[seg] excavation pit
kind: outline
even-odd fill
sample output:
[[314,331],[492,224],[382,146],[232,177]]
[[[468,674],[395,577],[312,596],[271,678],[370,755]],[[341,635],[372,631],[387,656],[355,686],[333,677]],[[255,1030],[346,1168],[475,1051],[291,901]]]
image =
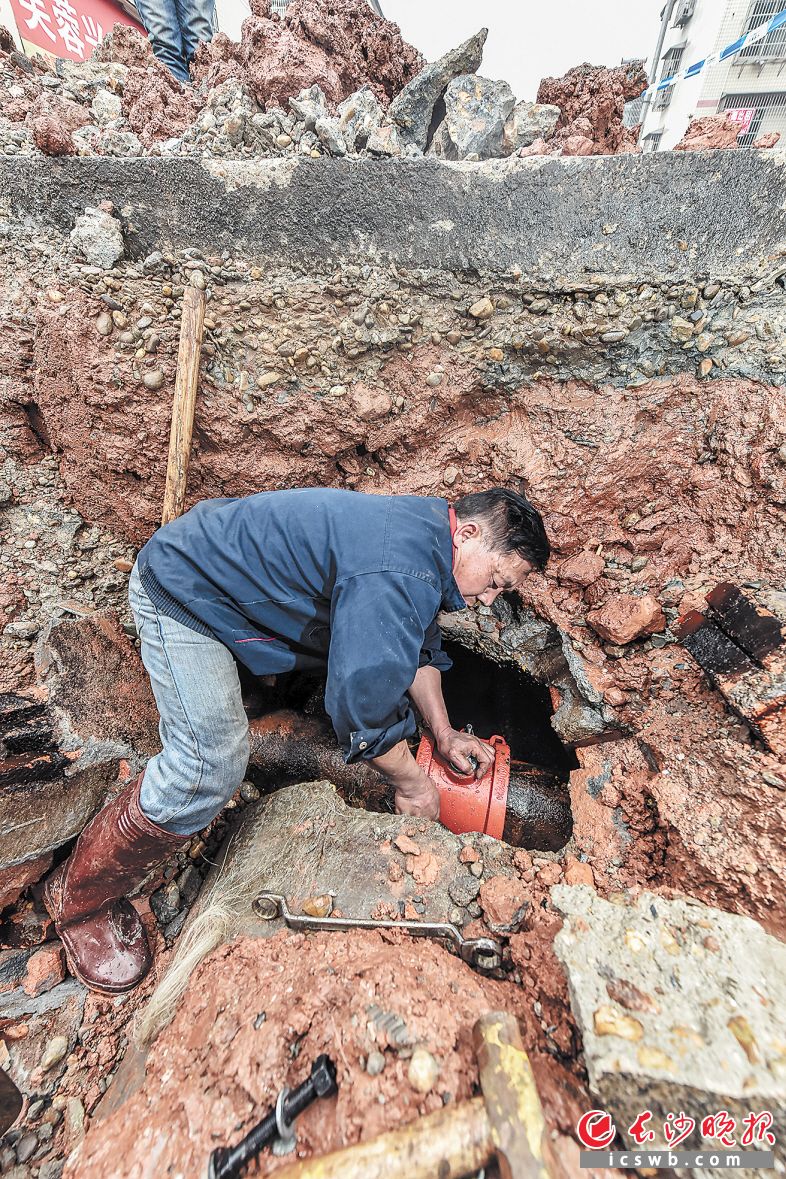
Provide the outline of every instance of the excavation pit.
[[[499,733],[510,747],[511,761],[502,839],[512,845],[533,850],[558,852],[569,841],[572,830],[568,781],[570,770],[579,767],[575,755],[564,747],[551,726],[552,707],[548,688],[513,664],[497,664],[453,641],[444,646],[454,665],[443,677],[443,688],[450,718],[457,729],[470,724],[476,735],[485,740]],[[250,780],[266,792],[304,781],[329,778],[347,803],[387,814],[394,809],[393,791],[366,762],[345,763],[323,705],[324,679],[296,673],[277,677],[275,683],[261,685],[241,669],[251,736]],[[417,752],[420,734],[409,741],[413,753]]]
[[[471,836],[451,866],[460,883],[438,913],[398,851],[396,875],[359,873],[349,903],[425,905],[429,919],[459,908],[469,926],[499,902],[502,853],[530,903],[526,929],[510,938],[520,980],[507,984],[544,1092],[547,1121],[562,1150],[582,1113],[601,1101],[582,1064],[579,1020],[570,1012],[566,977],[551,948],[560,922],[551,890],[560,879],[600,898],[648,889],[659,917],[643,910],[664,965],[638,989],[668,988],[682,931],[666,905],[675,889],[694,899],[702,926],[691,962],[702,974],[728,914],[745,914],[778,938],[784,936],[786,797],[782,766],[738,723],[677,640],[676,618],[704,604],[717,581],[751,584],[759,605],[782,612],[786,418],[782,281],[784,156],[739,152],[443,166],[436,161],[302,161],[289,166],[168,160],[6,160],[8,370],[0,412],[7,457],[0,476],[0,525],[8,573],[3,690],[44,705],[63,773],[1,794],[4,862],[15,930],[49,936],[35,905],[38,881],[100,806],[157,748],[155,707],[131,635],[124,592],[135,553],[159,523],[178,337],[178,293],[198,271],[211,298],[188,487],[191,501],[286,486],[340,486],[360,491],[457,497],[496,484],[523,487],[544,515],[555,552],[544,576],[528,577],[516,610],[471,617],[465,634],[446,626],[446,643],[470,647],[482,665],[449,646],[475,699],[454,696],[456,670],[444,678],[452,720],[487,735],[502,728],[518,756],[545,766],[571,804],[574,836],[561,851],[528,853]],[[36,996],[22,993],[22,973],[15,985],[9,1071],[47,1115],[53,1092],[82,1105],[91,1142],[102,1081],[122,1053],[120,1023],[144,997],[94,1013],[82,1039],[71,981]],[[257,698],[250,776],[265,786],[264,749],[279,758],[276,783],[339,778],[346,768],[328,724],[324,768],[313,763],[322,719],[304,687],[297,699]],[[246,1107],[227,1089],[217,1129],[230,1137],[286,1084],[297,1084],[323,1042],[295,1011],[292,1036],[267,1016],[270,1055]],[[299,955],[298,935],[281,933],[260,950],[221,946],[202,969],[173,1041],[199,1017],[212,1034],[214,977],[237,954],[236,992],[259,994],[274,954]],[[269,867],[304,870],[289,899],[343,884],[330,870],[334,835],[321,798],[313,821]],[[109,274],[96,274],[70,247],[74,219],[102,201],[113,201],[130,254]],[[405,1071],[391,1058],[383,1075],[391,1099],[384,1105],[342,1025],[336,1047],[346,1049],[360,1103],[346,1112],[352,1138],[376,1116],[401,1122]],[[174,1119],[166,1092],[152,1135],[204,1124],[203,1101],[178,1076]],[[198,839],[150,888],[189,892],[197,865],[225,857]],[[497,698],[484,679],[489,658],[498,684],[514,664],[534,675],[539,696]],[[658,630],[625,636],[607,622],[653,597]],[[258,1043],[232,1037],[232,1020],[257,1019],[240,1001],[225,1025],[243,1087]],[[67,1037],[69,1053],[41,1079],[28,1080],[53,1035]],[[428,877],[433,832],[400,827],[422,847],[409,866]],[[91,672],[77,679],[66,656],[83,636]],[[653,1083],[635,1058],[624,1085],[646,1094]],[[530,707],[536,748],[506,716]],[[87,613],[48,632],[51,616],[74,602]],[[372,827],[398,822],[379,802],[379,813],[347,812]],[[146,914],[163,972],[167,954],[143,896],[135,901]],[[347,955],[333,942],[325,961],[341,980]],[[370,787],[358,782],[340,789],[357,808]],[[51,1149],[62,1158],[76,1145],[56,1128]],[[676,1109],[682,1097],[662,1075],[655,1084]],[[236,809],[276,806],[282,790]],[[460,1012],[458,1001],[436,989],[432,1001]],[[314,978],[324,970],[314,940],[309,949]],[[183,926],[180,913],[166,925],[168,945]],[[728,1042],[728,1057],[747,1065],[741,1045]],[[646,1027],[647,1043],[664,1048],[659,1028]],[[468,1085],[472,1066],[464,1059],[457,1071]],[[197,1075],[184,1052],[183,1077]],[[612,1002],[600,969],[602,1003]],[[731,965],[742,941],[728,941]]]

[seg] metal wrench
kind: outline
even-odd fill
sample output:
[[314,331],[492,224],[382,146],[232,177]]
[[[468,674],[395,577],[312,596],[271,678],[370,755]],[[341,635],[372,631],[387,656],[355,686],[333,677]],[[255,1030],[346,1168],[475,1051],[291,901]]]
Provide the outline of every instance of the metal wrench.
[[502,943],[490,937],[464,938],[459,928],[451,923],[402,920],[381,920],[358,918],[315,917],[291,913],[287,905],[286,898],[279,894],[265,892],[258,895],[251,906],[256,915],[264,920],[272,920],[281,917],[289,928],[298,931],[314,930],[318,931],[364,929],[378,929],[401,930],[414,936],[430,937],[450,942],[457,951],[462,960],[480,972],[488,972],[499,968],[502,963]]

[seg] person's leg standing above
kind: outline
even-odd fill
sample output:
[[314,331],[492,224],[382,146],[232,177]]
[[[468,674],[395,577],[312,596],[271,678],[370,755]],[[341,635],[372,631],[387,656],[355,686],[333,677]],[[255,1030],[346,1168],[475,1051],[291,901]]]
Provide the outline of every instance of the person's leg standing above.
[[138,0],[137,7],[143,24],[150,39],[154,54],[163,64],[167,66],[177,80],[184,83],[190,83],[190,77],[187,64],[187,55],[184,47],[182,30],[175,0]]
[[72,972],[91,988],[113,994],[130,989],[148,972],[150,955],[141,923],[131,903],[124,899],[164,857],[209,823],[241,784],[248,762],[248,728],[235,661],[228,649],[212,637],[200,634],[160,613],[145,593],[134,568],[128,595],[141,639],[141,650],[159,710],[162,751],[151,759],[142,775],[96,816],[84,830],[71,856],[48,880],[44,896],[67,953]]
[[191,65],[199,43],[210,42],[214,34],[213,18],[215,7],[215,0],[175,0],[182,39],[184,56],[187,66]]

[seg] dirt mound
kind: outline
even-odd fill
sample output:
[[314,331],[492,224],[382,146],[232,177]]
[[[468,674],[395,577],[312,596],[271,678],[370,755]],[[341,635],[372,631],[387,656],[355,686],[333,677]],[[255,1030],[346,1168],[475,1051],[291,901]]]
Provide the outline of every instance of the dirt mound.
[[330,103],[335,105],[366,84],[385,105],[418,73],[423,63],[419,53],[402,39],[398,26],[377,16],[365,0],[294,0],[283,17],[270,14],[268,2],[263,0],[244,23],[239,44],[222,35],[200,48],[194,68],[195,80],[213,87],[232,77],[244,82],[260,103],[285,107],[289,98],[317,83]]
[[699,118],[691,121],[681,141],[675,145],[674,150],[683,151],[704,150],[722,148],[736,148],[740,128],[724,112]]
[[92,61],[101,62],[115,62],[132,68],[147,69],[154,58],[149,41],[133,27],[117,23],[103,39],[94,52]]
[[[478,1076],[471,1037],[473,1022],[488,1009],[508,1009],[523,1017],[525,997],[520,988],[482,978],[437,945],[369,931],[339,936],[281,933],[270,939],[241,938],[215,951],[198,969],[170,1027],[161,1034],[148,1057],[145,1084],[108,1120],[95,1122],[64,1173],[66,1179],[174,1173],[202,1175],[215,1145],[237,1142],[268,1109],[283,1085],[293,1087],[308,1075],[315,1056],[325,1051],[338,1066],[338,1099],[318,1102],[298,1122],[299,1152],[319,1154],[372,1136],[471,1095]],[[432,1089],[424,1095],[410,1085],[408,1071],[414,1045],[421,1045],[434,1056],[439,1072]],[[141,1158],[150,1159],[151,1170],[139,1171]],[[285,1163],[265,1156],[266,1168]]]
[[562,147],[563,154],[586,155],[615,154],[637,150],[638,128],[627,128],[622,124],[625,103],[640,95],[648,83],[641,62],[636,61],[612,69],[584,64],[572,68],[561,78],[543,78],[538,90],[537,103],[557,105],[562,111],[554,136],[549,141],[549,148]]

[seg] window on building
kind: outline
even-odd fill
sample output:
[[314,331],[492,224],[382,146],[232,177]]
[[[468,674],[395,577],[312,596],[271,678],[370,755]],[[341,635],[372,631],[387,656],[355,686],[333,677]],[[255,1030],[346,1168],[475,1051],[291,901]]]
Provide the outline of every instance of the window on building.
[[734,111],[736,120],[741,123],[741,131],[737,140],[739,147],[751,146],[755,140],[763,134],[777,130],[786,139],[786,91],[776,92],[730,93],[723,96],[718,106],[719,111]]
[[679,71],[685,48],[684,44],[670,48],[664,55],[661,73],[661,80],[674,75]]
[[[739,54],[740,58],[751,58],[786,59],[786,24],[759,42],[744,46]],[[767,22],[783,10],[784,6],[783,0],[755,0],[751,5],[746,23],[743,31],[747,33]]]
[[696,0],[680,0],[675,11],[674,27],[681,27],[687,24],[694,14],[695,10]]
[[643,140],[643,148],[646,153],[657,151],[662,137],[662,131],[648,133]]
[[641,122],[641,116],[644,100],[642,95],[637,98],[629,101],[625,104],[623,114],[623,125],[628,128],[634,127]]

